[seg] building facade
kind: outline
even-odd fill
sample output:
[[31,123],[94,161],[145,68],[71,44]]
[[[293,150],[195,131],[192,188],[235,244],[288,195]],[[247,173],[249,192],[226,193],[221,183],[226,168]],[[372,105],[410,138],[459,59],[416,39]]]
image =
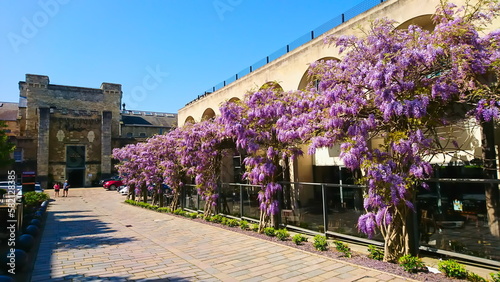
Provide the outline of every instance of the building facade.
[[[49,76],[27,74],[25,81],[19,82],[20,96],[20,104],[9,103],[9,133],[16,146],[14,169],[18,175],[25,171],[36,171],[37,179],[45,188],[55,182],[64,182],[67,178],[73,187],[83,187],[90,186],[98,180],[113,173],[112,149],[143,140],[153,135],[167,133],[176,123],[176,114],[135,111],[125,111],[121,109],[122,95],[121,84],[102,83],[100,88],[90,88],[50,84]],[[7,117],[7,112],[0,109],[1,113]],[[140,118],[138,114],[145,114],[144,118]],[[15,122],[11,119],[15,115]],[[152,117],[145,115],[151,113]]]

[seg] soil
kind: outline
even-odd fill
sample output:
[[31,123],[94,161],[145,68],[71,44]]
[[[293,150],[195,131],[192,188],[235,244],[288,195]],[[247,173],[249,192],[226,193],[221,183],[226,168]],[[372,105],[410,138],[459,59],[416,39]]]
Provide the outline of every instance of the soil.
[[399,265],[368,258],[365,254],[353,252],[351,258],[344,257],[341,253],[331,248],[331,245],[327,251],[317,251],[312,244],[311,239],[301,245],[297,245],[290,239],[282,241],[275,237],[272,237],[249,230],[243,230],[238,227],[231,227],[216,223],[208,222],[200,218],[192,219],[201,223],[210,225],[254,237],[284,245],[318,255],[323,256],[372,269],[374,269],[397,275],[403,277],[421,281],[438,281],[442,282],[453,281],[465,281],[463,280],[454,279],[447,277],[441,273],[422,272],[414,273],[410,273],[406,271]]

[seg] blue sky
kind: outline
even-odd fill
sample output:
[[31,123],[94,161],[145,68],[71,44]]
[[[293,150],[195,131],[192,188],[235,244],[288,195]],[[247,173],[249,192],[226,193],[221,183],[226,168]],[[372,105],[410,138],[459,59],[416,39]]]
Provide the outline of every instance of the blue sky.
[[147,0],[143,1],[121,0],[45,0],[35,1],[1,0],[0,5],[0,102],[17,102],[19,97],[18,82],[24,81],[26,73],[48,75],[52,84],[99,88],[102,82],[122,83],[123,99],[129,109],[175,113],[187,103],[203,92],[269,55],[308,32],[362,2],[362,0],[301,1],[227,0]]

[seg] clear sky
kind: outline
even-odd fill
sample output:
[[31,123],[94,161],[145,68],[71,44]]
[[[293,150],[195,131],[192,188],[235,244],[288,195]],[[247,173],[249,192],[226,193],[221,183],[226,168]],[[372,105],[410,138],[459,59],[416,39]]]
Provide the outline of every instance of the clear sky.
[[362,0],[312,0],[294,1],[276,0],[272,1],[256,0],[88,0],[43,0],[36,1],[2,0],[0,6],[0,102],[18,102],[19,95],[18,82],[25,80],[25,73],[48,75],[52,84],[99,88],[102,82],[122,84],[123,98],[127,109],[145,110],[174,113],[203,92],[262,59],[326,22],[362,2]]

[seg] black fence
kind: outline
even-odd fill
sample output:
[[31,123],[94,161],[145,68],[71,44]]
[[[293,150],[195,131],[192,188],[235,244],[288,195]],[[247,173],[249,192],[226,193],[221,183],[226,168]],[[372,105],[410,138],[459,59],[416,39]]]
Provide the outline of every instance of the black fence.
[[383,2],[388,0],[365,0],[342,14],[337,16],[313,30],[301,36],[292,42],[281,48],[250,66],[240,71],[239,72],[214,86],[210,88],[193,100],[187,103],[186,106],[206,96],[251,73],[257,69],[273,61],[312,40],[322,35],[328,31],[361,14]]

